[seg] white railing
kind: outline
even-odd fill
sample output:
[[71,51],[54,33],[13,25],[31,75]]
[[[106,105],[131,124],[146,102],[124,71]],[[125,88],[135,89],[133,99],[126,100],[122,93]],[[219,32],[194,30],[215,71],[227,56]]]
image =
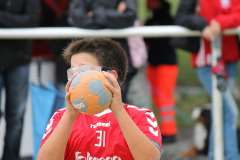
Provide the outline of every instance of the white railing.
[[[131,36],[156,37],[178,37],[197,36],[201,36],[201,31],[193,31],[183,27],[179,26],[175,26],[171,25],[172,26],[149,26],[131,27],[123,29],[105,29],[97,30],[83,29],[72,27],[52,27],[30,28],[16,28],[6,29],[4,28],[0,29],[0,39],[70,39],[74,38],[95,37],[102,37],[121,38]],[[213,75],[213,94],[212,101],[213,109],[214,115],[213,113],[214,143],[214,159],[219,160],[224,159],[223,143],[222,118],[222,95],[218,90],[216,86],[216,77],[217,76]],[[217,57],[221,51],[221,38],[219,35],[212,43],[213,57]],[[240,33],[240,27],[233,29],[224,30],[223,34],[231,35]],[[215,66],[216,60],[213,60],[212,66]]]
[[[155,37],[177,37],[196,36],[200,36],[202,32],[198,31],[193,31],[183,27],[179,26],[175,26],[171,25],[172,26],[149,26],[131,27],[123,29],[105,29],[97,30],[83,29],[72,27],[50,27],[28,28],[12,28],[8,29],[4,28],[0,28],[0,39],[62,39],[72,38],[95,37],[107,37],[116,38],[132,36]],[[224,34],[239,34],[240,32],[240,27],[237,28],[224,31]]]

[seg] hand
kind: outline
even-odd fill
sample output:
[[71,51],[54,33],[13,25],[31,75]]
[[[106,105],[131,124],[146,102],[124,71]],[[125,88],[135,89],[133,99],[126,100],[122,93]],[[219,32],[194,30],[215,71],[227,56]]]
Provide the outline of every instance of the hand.
[[217,35],[221,33],[221,27],[219,23],[217,21],[213,20],[212,20],[210,24],[211,25],[209,25],[206,27],[204,29],[202,33],[203,37],[209,41],[210,41],[214,40],[217,36]]
[[118,6],[117,9],[118,13],[123,13],[127,8],[126,2],[125,1],[121,1]]
[[89,17],[92,17],[93,16],[93,12],[91,11],[89,11],[88,14]]
[[[110,108],[114,114],[118,112],[119,111],[123,110],[122,103],[121,93],[121,89],[118,83],[116,76],[114,76],[114,74],[107,72],[103,72],[104,76],[111,82],[111,84],[107,82],[107,83],[104,84],[109,88],[109,89],[112,93],[112,101],[110,107]],[[111,72],[113,72],[112,70]],[[115,70],[114,72],[116,72]]]
[[71,115],[69,116],[76,119],[80,112],[81,111],[76,110],[75,108],[72,104],[70,100],[70,98],[71,92],[70,94],[69,89],[73,79],[78,75],[76,73],[67,83],[65,89],[66,93],[65,97],[66,103],[66,112],[64,113]]

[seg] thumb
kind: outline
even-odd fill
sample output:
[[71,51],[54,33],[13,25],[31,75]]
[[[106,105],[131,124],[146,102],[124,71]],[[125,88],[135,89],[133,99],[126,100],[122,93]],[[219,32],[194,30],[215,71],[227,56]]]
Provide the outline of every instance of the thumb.
[[67,105],[72,105],[71,100],[70,102],[70,97],[71,93],[69,92],[67,92],[65,96],[66,104]]

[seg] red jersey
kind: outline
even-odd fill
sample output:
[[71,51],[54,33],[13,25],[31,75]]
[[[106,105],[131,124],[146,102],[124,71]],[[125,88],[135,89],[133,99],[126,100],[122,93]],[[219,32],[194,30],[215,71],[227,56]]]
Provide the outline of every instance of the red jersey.
[[[207,20],[209,24],[212,20],[216,20],[220,25],[222,30],[233,28],[234,28],[240,25],[240,1],[238,0],[201,0],[200,11],[200,15]],[[234,62],[238,61],[239,57],[239,49],[237,37],[236,35],[226,35],[222,37],[222,60],[225,62]],[[195,67],[211,66],[211,47],[210,42],[205,39],[202,39],[201,44],[200,50],[199,50],[198,54],[191,54],[192,56],[192,65]]]
[[[67,145],[65,152],[65,159],[70,160],[130,160],[134,159],[129,149],[119,125],[115,117],[109,108],[101,113],[94,115],[87,115],[80,113],[75,122],[74,123]],[[160,130],[156,119],[152,111],[145,109],[136,107],[131,105],[125,104],[124,108],[129,115],[142,132],[146,135],[155,146],[160,149],[162,141]],[[52,117],[49,122],[44,135],[40,147],[46,141],[53,131],[59,122],[64,113],[66,109],[58,110]]]

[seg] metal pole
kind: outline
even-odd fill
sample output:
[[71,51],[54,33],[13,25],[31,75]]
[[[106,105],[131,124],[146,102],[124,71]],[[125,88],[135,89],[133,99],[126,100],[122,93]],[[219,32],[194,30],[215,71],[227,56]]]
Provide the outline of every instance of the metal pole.
[[[214,160],[224,160],[224,153],[223,132],[223,123],[222,118],[223,120],[222,94],[220,90],[218,90],[217,85],[217,78],[215,74],[212,74],[212,108],[213,122],[212,126],[213,125],[214,149]],[[222,47],[221,40],[221,35],[219,35],[211,42],[212,56],[212,67],[216,66],[217,62],[218,59],[221,58],[221,52]]]

